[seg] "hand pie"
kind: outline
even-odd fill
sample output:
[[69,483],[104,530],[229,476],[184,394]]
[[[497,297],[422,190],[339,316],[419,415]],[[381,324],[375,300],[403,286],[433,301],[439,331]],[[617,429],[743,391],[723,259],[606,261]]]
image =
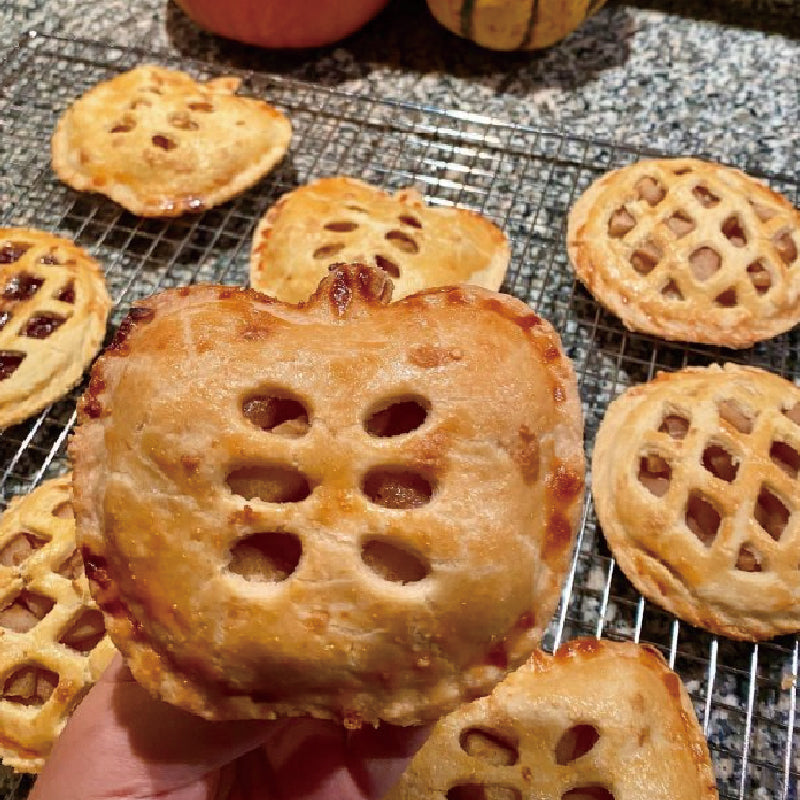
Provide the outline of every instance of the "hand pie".
[[659,375],[654,381],[628,390],[610,406],[598,432],[593,461],[593,492],[598,520],[622,570],[643,595],[690,623],[736,639],[756,640],[800,631],[800,517],[798,501],[798,471],[800,467],[800,389],[784,379],[755,368],[728,364]]
[[106,291],[104,277],[97,263],[82,249],[67,240],[35,230],[0,228],[0,429],[15,424],[35,414],[67,393],[80,379],[84,370],[99,349],[105,334],[107,317],[111,303]]
[[253,287],[283,301],[296,303],[307,300],[333,263],[364,263],[380,267],[392,278],[395,300],[430,287],[467,283],[495,290],[499,289],[507,268],[510,252],[506,237],[496,226],[476,213],[460,208],[429,208],[420,194],[412,189],[404,189],[393,196],[354,178],[334,177],[318,180],[283,196],[262,218],[254,237],[251,256],[251,283]]
[[379,269],[355,264],[334,270],[307,304],[292,307],[250,290],[202,285],[167,291],[136,306],[93,373],[70,450],[75,472],[77,518],[90,586],[137,681],[166,700],[212,719],[304,715],[335,718],[352,727],[383,720],[406,725],[432,718],[485,691],[527,658],[552,616],[574,541],[583,487],[582,418],[574,373],[551,326],[514,298],[471,287],[424,292],[389,305],[391,282]]
[[708,748],[689,697],[680,680],[653,647],[580,638],[561,647],[554,656],[537,651],[525,665],[510,675],[489,695],[464,706],[440,720],[386,800],[443,800],[547,798],[617,800],[715,800],[718,796]]
[[786,331],[800,321],[800,214],[788,201],[758,181],[737,170],[693,159],[642,161],[607,174],[589,187],[570,212],[567,240],[570,258],[578,277],[602,304],[619,316],[627,328],[670,339],[741,348]]
[[101,83],[79,98],[60,118],[52,140],[52,161],[59,178],[77,190],[103,193],[136,215],[148,217],[169,217],[213,207],[246,190],[271,170],[283,158],[291,139],[291,124],[283,114],[262,100],[235,96],[240,80],[230,77],[199,83],[184,73],[155,66],[142,66]]
[[105,634],[103,616],[92,600],[75,543],[75,527],[71,504],[71,476],[67,475],[47,481],[27,496],[15,498],[0,519],[0,757],[5,765],[19,771],[38,773],[71,712],[108,664],[115,649]]

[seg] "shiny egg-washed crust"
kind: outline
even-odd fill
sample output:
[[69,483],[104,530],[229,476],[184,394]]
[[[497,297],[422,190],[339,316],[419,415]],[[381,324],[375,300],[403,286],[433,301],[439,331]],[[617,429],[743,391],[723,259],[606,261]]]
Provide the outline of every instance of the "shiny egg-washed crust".
[[[797,488],[797,468],[800,463],[800,388],[779,377],[752,367],[727,364],[659,374],[655,380],[628,390],[610,405],[598,433],[593,459],[593,493],[598,520],[622,571],[647,598],[692,624],[735,639],[757,640],[800,631],[800,518]],[[702,504],[709,504],[720,518],[715,536],[713,523],[699,527],[700,537],[689,526],[686,515],[690,497],[694,497],[688,519],[714,519]],[[655,457],[656,494],[640,478],[641,458]],[[670,433],[671,421],[679,419],[684,438]],[[784,515],[775,499],[789,512],[785,526]],[[669,465],[668,487],[662,463]]]
[[[386,720],[403,726],[434,718],[488,689],[529,655],[553,615],[573,544],[583,493],[582,415],[574,372],[552,327],[518,300],[472,286],[429,290],[389,305],[391,284],[382,271],[362,265],[338,266],[303,306],[286,305],[251,290],[202,286],[167,291],[138,304],[93,372],[70,450],[74,465],[79,536],[91,588],[136,679],[164,699],[212,719],[309,715],[339,719],[351,727]],[[272,531],[295,536],[303,551],[285,580],[245,579],[229,560],[245,536]],[[257,428],[242,411],[253,396],[284,396],[304,404],[310,424],[302,430]],[[399,435],[371,435],[367,423],[377,412],[407,401],[428,409],[422,425]],[[307,488],[286,502],[269,502],[238,482],[243,475]],[[398,553],[425,569],[400,580],[381,577]],[[430,501],[405,502],[421,483],[431,488]],[[386,500],[370,485],[388,473]]]
[[203,210],[219,204],[246,190],[270,171],[283,157],[291,141],[291,123],[282,113],[264,101],[235,95],[241,80],[228,76],[201,83],[182,72],[149,65],[131,70],[99,84],[75,101],[61,116],[52,139],[52,165],[60,179],[77,190],[103,193],[136,215],[148,217],[169,217]]
[[[83,614],[96,610],[92,623],[102,625],[102,617],[98,614],[76,552],[74,519],[69,508],[72,495],[70,474],[46,482],[28,495],[13,499],[0,520],[0,756],[4,765],[17,771],[39,772],[53,744],[73,710],[110,661],[115,649],[107,635],[84,653],[60,641],[73,630]],[[14,676],[27,666],[57,674],[59,681],[44,704],[24,704],[5,697],[17,685]],[[4,617],[21,592],[29,592],[49,599],[54,605],[42,619],[27,631],[13,631]],[[23,544],[24,550],[19,549],[20,533],[34,546]]]
[[[84,370],[101,346],[106,330],[106,321],[111,304],[100,267],[84,250],[68,240],[35,230],[20,228],[0,228],[0,361],[0,429],[21,422],[62,397],[80,380]],[[47,320],[58,322],[50,333],[44,331],[51,323]]]
[[[627,328],[669,339],[743,348],[786,331],[800,321],[800,214],[789,201],[757,180],[735,169],[694,159],[645,160],[611,172],[594,182],[575,204],[569,216],[567,239],[569,256],[575,272],[595,298],[621,319]],[[628,214],[628,225],[620,222],[617,215]],[[617,225],[616,236],[609,233]]]
[[561,647],[554,655],[536,652],[527,663],[500,683],[490,695],[463,706],[440,720],[395,787],[384,800],[445,800],[452,797],[491,797],[560,798],[574,795],[582,797],[612,797],[616,800],[715,800],[718,796],[708,748],[689,697],[678,675],[671,671],[659,652],[649,646],[580,638]]
[[377,188],[353,178],[333,177],[318,180],[283,196],[263,217],[254,236],[251,257],[251,286],[284,302],[303,302],[311,296],[333,262],[364,263],[384,268],[392,278],[394,299],[431,287],[467,283],[494,290],[499,290],[508,265],[510,253],[507,238],[495,225],[476,213],[461,208],[429,208],[420,194],[412,189],[403,189],[392,196]]

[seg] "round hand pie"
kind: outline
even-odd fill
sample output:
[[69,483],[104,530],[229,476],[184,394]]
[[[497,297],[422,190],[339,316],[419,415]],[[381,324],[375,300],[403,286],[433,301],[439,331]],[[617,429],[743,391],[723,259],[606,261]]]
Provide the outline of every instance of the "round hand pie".
[[148,217],[177,216],[188,211],[199,211],[222,203],[253,185],[281,160],[291,141],[291,124],[283,114],[262,100],[235,96],[240,80],[232,77],[197,83],[187,74],[155,66],[142,66],[97,85],[63,112],[52,140],[52,161],[59,178],[77,190],[103,193],[135,214]]
[[511,255],[506,237],[496,226],[476,213],[460,208],[428,208],[419,192],[407,188],[392,196],[359,180],[341,177],[320,179],[285,195],[270,209],[261,221],[254,237],[251,258],[251,283],[253,287],[286,302],[301,302],[309,298],[333,262],[364,263],[380,267],[393,279],[395,299],[429,287],[467,283],[495,290],[500,287]]
[[571,210],[567,235],[569,255],[578,277],[599,301],[620,317],[627,328],[675,340],[708,343],[740,348],[784,332],[800,321],[800,213],[785,199],[760,182],[735,169],[691,159],[643,161],[605,175],[589,187]]
[[800,467],[800,389],[784,379],[755,368],[728,364],[659,375],[654,381],[628,390],[610,406],[599,430],[593,460],[593,493],[599,522],[622,570],[642,594],[690,623],[733,638],[753,640],[800,631],[800,515],[798,511],[798,471]]
[[488,691],[506,672],[526,659],[552,617],[574,539],[583,486],[582,418],[574,373],[551,326],[516,299],[471,286],[424,292],[388,305],[392,285],[381,270],[355,265],[334,270],[306,305],[286,305],[251,290],[207,286],[170,290],[136,307],[93,373],[72,444],[79,534],[91,588],[136,679],[164,699],[213,719],[308,714],[336,718],[351,726],[380,720],[411,725],[452,709],[464,698]]
[[100,267],[86,252],[69,241],[36,230],[0,228],[0,429],[28,418],[65,394],[78,382],[85,368],[97,352],[105,335],[107,315],[111,304]]
[[539,652],[496,687],[492,694],[464,706],[440,720],[386,800],[449,800],[547,798],[570,800],[716,800],[717,794],[708,748],[689,697],[680,680],[653,647],[580,638],[561,647],[554,656]]
[[71,476],[67,475],[46,482],[27,496],[14,499],[0,519],[0,755],[4,764],[19,771],[38,772],[68,717],[111,659],[114,649],[105,632],[103,616],[92,600],[75,543],[75,526],[71,505]]

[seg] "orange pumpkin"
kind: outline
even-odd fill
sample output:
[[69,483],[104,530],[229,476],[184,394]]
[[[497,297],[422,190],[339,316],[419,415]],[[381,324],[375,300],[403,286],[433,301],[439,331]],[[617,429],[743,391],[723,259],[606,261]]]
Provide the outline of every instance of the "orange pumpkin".
[[213,33],[250,44],[272,48],[299,48],[325,45],[339,40],[352,33],[373,18],[386,4],[388,0],[293,0],[205,0],[176,0],[179,6],[201,27]]

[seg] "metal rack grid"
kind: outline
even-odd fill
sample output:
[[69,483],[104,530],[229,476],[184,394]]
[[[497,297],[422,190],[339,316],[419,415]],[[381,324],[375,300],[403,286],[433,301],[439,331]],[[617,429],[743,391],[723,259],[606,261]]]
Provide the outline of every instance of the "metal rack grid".
[[[574,281],[564,250],[566,212],[580,192],[605,171],[656,153],[456,112],[357,95],[268,75],[227,70],[243,77],[242,93],[266,98],[289,114],[294,128],[293,148],[281,166],[253,189],[219,208],[173,220],[150,220],[134,217],[103,197],[76,193],[57,181],[49,166],[49,137],[59,114],[73,99],[100,81],[145,61],[181,68],[201,78],[213,77],[219,68],[161,54],[29,33],[0,65],[0,226],[30,226],[58,232],[90,250],[104,266],[115,307],[109,328],[113,332],[133,301],[168,286],[207,281],[240,285],[247,280],[250,237],[259,218],[281,194],[318,176],[348,174],[392,190],[415,184],[433,205],[457,204],[482,213],[508,232],[513,257],[503,290],[527,302],[555,325],[577,370],[586,420],[588,455],[607,403],[629,386],[652,378],[657,371],[731,360],[762,366],[791,379],[800,378],[800,337],[792,332],[743,352],[679,345],[628,332]],[[686,683],[709,741],[722,798],[797,798],[800,775],[796,712],[798,641],[790,636],[755,645],[718,638],[681,623],[638,595],[618,569],[599,531],[588,495],[579,541],[559,612],[548,634],[549,647],[581,634],[656,644]],[[0,434],[0,496],[5,500],[66,469],[65,447],[80,387],[33,419]],[[800,179],[770,173],[768,164],[741,162],[735,165],[763,178],[798,205]],[[7,800],[24,796],[29,780],[0,777],[0,791]]]

